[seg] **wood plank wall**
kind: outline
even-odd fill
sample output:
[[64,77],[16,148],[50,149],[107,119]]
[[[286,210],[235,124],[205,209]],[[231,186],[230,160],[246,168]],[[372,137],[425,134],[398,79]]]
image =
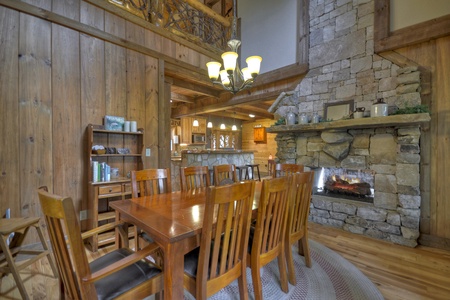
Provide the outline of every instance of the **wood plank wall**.
[[256,122],[244,122],[242,125],[242,150],[251,150],[256,151],[254,154],[254,163],[260,164],[260,172],[264,173],[268,173],[267,167],[269,155],[271,154],[275,160],[276,156],[277,144],[275,140],[276,134],[271,134],[267,133],[267,143],[254,143],[254,127],[260,125],[267,128],[274,124],[277,120],[268,119],[260,120]]
[[[204,64],[209,58],[185,46],[180,45],[147,29],[81,0],[36,0],[18,1],[14,5],[23,6],[27,3],[88,26],[82,32],[43,19],[2,5],[2,0],[0,6],[0,135],[4,142],[0,149],[0,214],[10,207],[12,217],[41,215],[36,190],[39,186],[46,185],[57,194],[72,197],[77,211],[87,209],[87,143],[85,131],[88,123],[103,124],[104,115],[122,116],[129,120],[136,120],[139,127],[144,129],[145,146],[151,149],[152,156],[144,158],[144,167],[170,167],[170,156],[162,155],[169,146],[170,128],[170,107],[167,96],[171,91],[165,91],[164,62],[161,58],[127,48],[128,41],[150,49],[147,53],[161,52],[185,64],[204,69]],[[95,28],[125,41],[122,45],[90,35],[89,28]],[[30,242],[36,241],[36,237],[31,237]]]

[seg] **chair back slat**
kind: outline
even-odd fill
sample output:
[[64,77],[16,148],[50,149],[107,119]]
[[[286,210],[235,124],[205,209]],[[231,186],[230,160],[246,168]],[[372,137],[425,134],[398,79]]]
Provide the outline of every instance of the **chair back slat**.
[[232,182],[239,182],[235,165],[233,164],[223,164],[225,165],[221,165],[213,166],[214,178],[214,184],[215,186],[219,186],[225,184],[223,183],[228,184]]
[[293,164],[284,164],[278,163],[280,164],[272,164],[272,169],[271,174],[273,178],[277,178],[278,177],[291,175],[295,173],[302,172],[304,171],[304,167],[303,165]]
[[180,174],[181,190],[189,190],[203,187],[207,187],[211,185],[210,181],[210,177],[209,170],[207,166],[192,166],[190,167],[186,167],[180,168]]
[[172,191],[171,185],[171,181],[170,168],[164,169],[147,169],[135,171],[131,171],[132,193],[133,197],[146,196],[164,193],[168,193]]

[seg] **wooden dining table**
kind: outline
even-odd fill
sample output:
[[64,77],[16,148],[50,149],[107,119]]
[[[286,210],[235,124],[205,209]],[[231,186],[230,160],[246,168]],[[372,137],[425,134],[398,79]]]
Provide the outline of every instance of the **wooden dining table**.
[[[200,245],[200,235],[202,231],[204,212],[206,197],[206,188],[200,188],[187,191],[179,191],[175,192],[135,198],[110,202],[110,207],[115,210],[117,219],[134,225],[148,233],[159,245],[163,251],[164,263],[163,267],[164,271],[164,299],[183,299],[184,291],[183,283],[184,271],[184,255]],[[255,193],[253,205],[253,210],[256,211],[259,201],[261,191],[262,183],[257,181],[255,187]]]

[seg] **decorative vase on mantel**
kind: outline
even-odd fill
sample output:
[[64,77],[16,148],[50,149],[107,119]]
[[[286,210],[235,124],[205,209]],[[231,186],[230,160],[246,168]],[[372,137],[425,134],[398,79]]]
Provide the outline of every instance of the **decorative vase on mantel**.
[[295,113],[291,112],[289,112],[286,117],[286,125],[295,125],[296,121],[296,117]]

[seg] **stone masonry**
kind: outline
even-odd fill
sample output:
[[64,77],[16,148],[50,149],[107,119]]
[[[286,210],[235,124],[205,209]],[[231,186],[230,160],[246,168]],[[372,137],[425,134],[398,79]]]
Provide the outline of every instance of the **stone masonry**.
[[[278,134],[276,138],[277,144],[277,158],[280,162],[303,164],[310,167],[340,167],[350,169],[365,169],[375,172],[375,195],[373,204],[320,196],[314,196],[311,205],[310,219],[315,222],[342,228],[348,231],[373,237],[412,247],[416,247],[419,234],[420,206],[421,202],[419,180],[420,158],[420,128],[416,126],[399,128],[389,127],[317,132],[297,132]],[[364,107],[367,115],[374,101],[382,98],[389,106],[391,110],[420,104],[420,72],[414,67],[400,67],[374,53],[373,38],[374,0],[310,0],[310,40],[309,63],[310,71],[294,90],[283,93],[270,109],[278,117],[286,117],[288,112],[324,115],[324,104],[353,100],[355,107]]]

